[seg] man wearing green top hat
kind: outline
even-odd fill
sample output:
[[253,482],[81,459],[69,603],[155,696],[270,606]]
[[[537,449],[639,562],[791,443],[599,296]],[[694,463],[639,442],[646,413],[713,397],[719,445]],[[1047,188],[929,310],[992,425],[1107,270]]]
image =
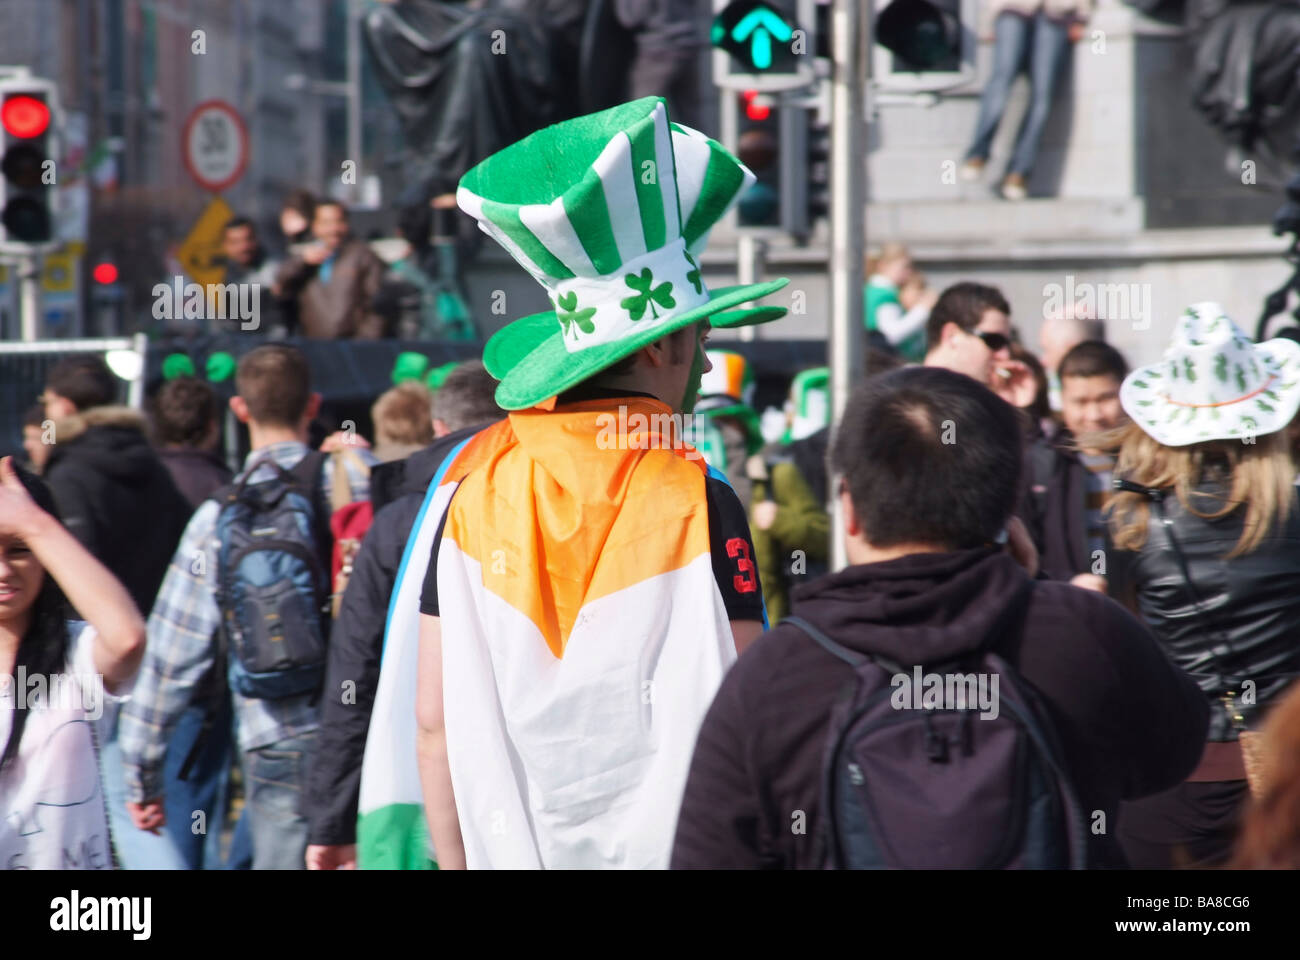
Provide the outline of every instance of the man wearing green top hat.
[[[697,260],[709,230],[753,178],[720,144],[670,122],[663,101],[652,96],[542,130],[483,161],[462,179],[457,202],[545,288],[555,310],[512,322],[488,342],[483,362],[500,381],[495,397],[509,418],[479,434],[452,461],[413,537],[429,545],[422,566],[413,559],[397,586],[383,670],[415,662],[420,787],[430,834],[440,867],[524,867],[667,866],[677,802],[700,721],[727,666],[763,629],[764,616],[747,523],[736,495],[682,440],[680,414],[691,409],[707,362],[703,346],[710,327],[760,322],[783,315],[781,307],[738,308],[781,289],[786,280],[710,290]],[[378,702],[366,756],[390,735]],[[369,802],[363,773],[361,823],[382,801]],[[606,442],[611,421],[630,425],[613,443]],[[602,721],[579,732],[572,725],[598,713]],[[418,625],[403,598],[420,597]],[[418,658],[402,651],[418,632]]]

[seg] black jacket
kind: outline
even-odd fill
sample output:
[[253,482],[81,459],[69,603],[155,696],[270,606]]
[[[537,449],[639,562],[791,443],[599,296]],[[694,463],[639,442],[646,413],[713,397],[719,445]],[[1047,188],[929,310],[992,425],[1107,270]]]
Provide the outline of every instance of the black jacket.
[[94,408],[54,423],[55,443],[43,476],[54,497],[64,524],[77,539],[124,584],[143,616],[147,617],[192,509],[145,437],[143,417],[132,408],[107,406]]
[[[792,610],[841,644],[908,664],[937,662],[986,645],[1006,658],[1039,693],[1061,741],[1065,763],[1084,810],[1106,829],[1090,835],[1089,861],[1095,865],[1123,865],[1123,857],[1113,840],[1118,802],[1172,788],[1193,770],[1201,756],[1208,709],[1196,686],[1167,660],[1150,634],[1133,616],[1104,595],[1049,581],[1036,581],[1019,616],[1002,616],[1026,582],[1026,574],[1009,556],[988,547],[952,553],[911,555],[880,563],[852,567],[795,589]],[[686,785],[672,859],[674,868],[816,867],[823,760],[831,712],[853,670],[798,629],[784,623],[760,637],[726,675],[703,724]],[[804,812],[803,833],[792,830],[793,811]]]
[[[1194,677],[1212,705],[1209,739],[1216,742],[1238,739],[1231,717],[1221,700],[1230,691],[1247,727],[1257,725],[1264,709],[1300,674],[1300,502],[1293,502],[1287,524],[1270,532],[1252,553],[1224,560],[1241,534],[1245,511],[1239,508],[1220,520],[1206,520],[1187,512],[1170,490],[1165,503],[1174,538],[1159,520],[1159,510],[1153,503],[1146,541],[1140,552],[1108,551],[1111,594],[1122,601],[1130,597],[1172,660]],[[1222,479],[1207,479],[1192,505],[1202,512],[1217,510],[1228,487]],[[1242,703],[1246,680],[1254,681],[1254,704]],[[1180,564],[1174,542],[1181,548],[1187,571]]]
[[[413,529],[429,485],[443,460],[459,443],[480,430],[481,426],[451,433],[404,460],[372,470],[372,500],[376,513],[354,561],[339,615],[331,631],[325,691],[340,691],[345,680],[355,682],[355,702],[343,703],[340,696],[323,696],[318,746],[310,762],[303,804],[309,827],[308,843],[330,845],[355,843],[362,759],[378,683],[388,607],[407,541]],[[376,487],[376,473],[382,478]]]
[[1077,574],[1093,572],[1093,559],[1089,550],[1086,519],[1088,471],[1070,445],[1073,438],[1068,431],[1063,430],[1051,440],[1038,436],[1028,442],[1025,451],[1032,519],[1028,524],[1040,554],[1040,567],[1044,576],[1050,579],[1067,581]]
[[220,488],[230,483],[233,478],[232,472],[218,455],[208,451],[185,448],[165,448],[157,450],[158,455],[177,487],[194,509],[210,497]]

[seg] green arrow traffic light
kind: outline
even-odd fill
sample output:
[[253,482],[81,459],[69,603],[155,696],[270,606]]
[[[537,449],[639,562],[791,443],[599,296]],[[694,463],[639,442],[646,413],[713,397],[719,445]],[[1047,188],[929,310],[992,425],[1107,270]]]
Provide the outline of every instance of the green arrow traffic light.
[[761,70],[769,68],[772,63],[772,39],[782,43],[788,42],[792,36],[792,29],[778,16],[767,7],[758,7],[747,14],[732,30],[732,37],[738,43],[743,43],[752,36],[750,58],[755,67]]
[[712,44],[728,52],[753,72],[780,72],[793,70],[794,63],[788,46],[793,36],[794,27],[778,10],[766,3],[753,0],[736,0],[719,13],[712,24],[710,35]]

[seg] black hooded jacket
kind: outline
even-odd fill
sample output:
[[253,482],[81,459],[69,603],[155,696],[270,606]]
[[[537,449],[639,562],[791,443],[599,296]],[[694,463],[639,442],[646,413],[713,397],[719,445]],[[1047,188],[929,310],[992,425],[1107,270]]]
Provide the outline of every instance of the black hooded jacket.
[[[987,645],[1004,657],[1040,695],[1062,744],[1066,767],[1083,808],[1105,832],[1090,834],[1089,862],[1097,866],[1121,866],[1124,860],[1113,840],[1118,802],[1173,787],[1193,770],[1201,755],[1209,711],[1194,683],[1164,657],[1150,633],[1122,607],[1101,594],[1050,581],[1035,581],[1022,610],[1011,615],[1006,605],[1021,593],[1028,576],[1010,557],[989,547],[951,553],[910,555],[890,561],[852,567],[797,588],[792,610],[844,646],[909,664],[939,662]],[[685,789],[672,860],[674,868],[815,867],[819,837],[822,766],[831,710],[854,672],[794,626],[781,624],[758,640],[726,675],[703,724]],[[791,830],[793,811],[805,812],[804,833]]]
[[309,823],[309,843],[327,845],[355,843],[362,760],[380,674],[381,656],[389,603],[407,543],[432,480],[443,460],[463,441],[483,429],[482,425],[451,433],[402,461],[381,465],[372,472],[372,502],[376,513],[354,561],[339,615],[331,630],[325,691],[341,691],[345,681],[355,682],[355,702],[344,703],[339,696],[323,696],[318,747],[310,763],[302,810]]
[[193,509],[145,437],[143,417],[128,407],[105,406],[91,409],[54,423],[55,443],[43,475],[55,499],[65,527],[124,584],[143,616],[148,616],[171,559]]

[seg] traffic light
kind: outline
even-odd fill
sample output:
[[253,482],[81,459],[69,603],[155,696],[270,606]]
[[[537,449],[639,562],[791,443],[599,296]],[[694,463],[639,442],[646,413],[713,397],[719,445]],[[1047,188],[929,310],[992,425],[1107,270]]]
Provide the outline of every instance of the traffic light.
[[808,86],[814,79],[813,59],[816,45],[814,0],[714,0],[715,17],[711,24],[710,41],[714,49],[713,63],[714,82],[723,89],[767,91],[792,90]]
[[768,100],[757,90],[747,90],[738,95],[738,137],[735,154],[755,175],[756,181],[740,199],[737,206],[737,222],[740,227],[778,229],[799,237],[806,237],[809,228],[808,207],[808,176],[806,152],[807,132],[807,109],[774,96]]
[[877,88],[897,91],[934,92],[968,83],[975,76],[976,30],[977,5],[967,0],[891,0],[876,11],[872,33],[876,46],[873,52],[872,79]]
[[55,86],[49,81],[24,77],[0,80],[0,247],[13,252],[27,252],[54,244],[55,162],[59,111]]
[[829,216],[831,203],[830,180],[830,125],[822,120],[816,109],[805,110],[807,117],[807,206],[809,223]]

